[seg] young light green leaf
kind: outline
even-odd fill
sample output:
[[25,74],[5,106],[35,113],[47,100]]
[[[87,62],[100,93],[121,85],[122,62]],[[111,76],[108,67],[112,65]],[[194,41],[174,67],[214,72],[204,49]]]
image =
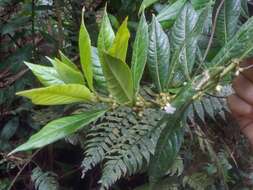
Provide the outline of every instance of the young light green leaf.
[[216,35],[218,43],[219,43],[221,47],[229,41],[235,34],[238,28],[239,19],[241,12],[240,13],[241,7],[241,0],[225,0],[222,8],[219,14],[217,22],[216,31],[215,35]]
[[105,9],[103,17],[101,24],[100,31],[99,33],[97,45],[99,56],[102,62],[103,53],[104,51],[108,51],[111,47],[113,43],[115,36],[114,32],[111,25],[110,21],[107,14],[106,9]]
[[52,67],[45,66],[33,64],[32,63],[24,62],[26,65],[33,73],[44,86],[48,86],[60,84],[64,84],[64,82],[60,77],[56,70]]
[[[180,57],[181,57],[176,64],[178,68],[181,67],[184,72],[185,77],[190,80],[190,75],[195,62],[196,55],[197,49],[198,36],[191,36],[191,33],[196,24],[198,20],[198,15],[190,3],[186,3],[184,7],[175,22],[172,28],[171,37],[171,43],[173,50],[173,52],[180,50],[179,58]],[[181,47],[183,43],[187,44],[182,48]]]
[[147,65],[152,79],[155,84],[157,89],[159,92],[163,91],[166,85],[168,77],[168,73],[170,64],[170,45],[169,40],[167,35],[163,30],[161,26],[158,22],[154,16],[153,19],[151,26],[148,54]]
[[107,53],[104,53],[103,58],[105,63],[101,66],[103,66],[103,70],[107,83],[108,89],[112,96],[121,104],[132,104],[133,100],[133,83],[132,78],[131,71],[126,63],[122,62],[123,61],[119,59],[114,57]]
[[147,8],[153,4],[159,1],[160,0],[143,0],[139,10],[139,15]]
[[165,6],[157,16],[157,20],[167,27],[168,29],[168,27],[172,26],[178,15],[186,2],[186,0],[177,0],[176,2],[171,5],[169,5]]
[[98,49],[94,47],[92,47],[92,64],[93,74],[95,85],[99,90],[106,90],[106,80],[104,76],[102,67],[99,57],[98,53]]
[[76,69],[74,70],[79,71],[78,67],[61,51],[59,51],[60,57],[62,62],[67,65],[73,69]]
[[134,44],[133,51],[132,62],[131,67],[133,79],[134,90],[135,94],[138,93],[139,89],[140,81],[142,77],[145,67],[147,59],[148,47],[149,42],[148,31],[148,25],[145,18],[145,15],[143,14],[140,21],[137,32]]
[[84,127],[86,127],[92,122],[96,120],[103,115],[104,115],[107,110],[103,109],[103,110],[88,111],[77,115],[74,115],[55,120],[49,123],[38,132],[29,138],[29,140],[12,151],[9,155],[13,154],[17,152],[40,148],[55,142],[68,136],[76,132]]
[[85,82],[83,76],[81,72],[74,69],[63,63],[63,62],[56,58],[53,60],[49,58],[48,59],[53,65],[55,69],[59,75],[61,80],[68,84],[84,84]]
[[128,19],[129,18],[126,18],[120,27],[117,33],[112,46],[109,50],[110,55],[119,59],[125,62],[127,53],[128,46],[128,42],[130,37],[130,33],[127,27]]
[[32,100],[33,103],[39,105],[60,105],[73,103],[80,102],[90,102],[95,101],[94,98],[93,94],[90,92],[88,88],[83,85],[75,84],[64,84],[62,85],[56,85],[48,87],[22,91],[17,93],[17,95],[26,97]]
[[79,48],[80,60],[83,72],[85,76],[88,86],[91,90],[94,90],[93,85],[93,80],[92,61],[92,55],[91,42],[89,34],[85,26],[84,21],[84,11],[83,9],[82,14],[81,23],[79,35]]

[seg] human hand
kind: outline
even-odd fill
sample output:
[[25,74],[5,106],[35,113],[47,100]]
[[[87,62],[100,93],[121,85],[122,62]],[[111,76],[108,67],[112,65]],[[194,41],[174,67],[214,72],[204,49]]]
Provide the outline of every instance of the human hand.
[[[228,99],[228,104],[233,116],[235,117],[239,124],[242,132],[249,140],[253,147],[253,59],[250,59],[241,64],[242,69],[243,68],[247,68],[236,77],[233,82],[233,87],[235,91],[235,94],[229,96]],[[251,67],[252,64],[252,69]]]

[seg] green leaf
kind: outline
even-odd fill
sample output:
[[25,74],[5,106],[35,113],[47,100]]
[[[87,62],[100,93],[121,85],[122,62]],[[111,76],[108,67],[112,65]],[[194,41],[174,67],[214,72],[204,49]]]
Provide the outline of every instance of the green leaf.
[[97,46],[99,54],[101,61],[102,63],[103,53],[104,51],[108,51],[111,47],[113,43],[115,36],[114,32],[111,25],[110,21],[107,14],[106,9],[105,9],[103,17],[101,24],[100,30],[98,38]]
[[168,37],[164,31],[163,30],[161,26],[158,22],[154,16],[153,19],[151,26],[148,54],[147,65],[152,79],[155,84],[157,89],[159,92],[163,91],[166,86],[167,81],[170,62],[170,45]]
[[240,13],[241,7],[241,0],[225,0],[222,8],[219,14],[217,22],[216,31],[215,35],[216,35],[218,43],[219,43],[221,47],[229,41],[235,34],[238,28],[239,16],[240,18],[241,11]]
[[186,2],[186,0],[177,0],[176,2],[171,5],[169,5],[165,6],[157,16],[157,20],[168,27],[172,26],[172,25],[176,19],[181,10]]
[[138,93],[141,79],[144,71],[147,59],[148,47],[149,42],[148,31],[148,25],[146,21],[145,15],[143,14],[140,21],[137,32],[133,48],[132,62],[131,67],[133,79],[134,90],[135,94]]
[[198,38],[203,31],[204,27],[204,25],[209,14],[210,5],[206,5],[208,6],[200,12],[198,16],[198,18],[195,25],[188,36],[190,38],[184,40],[181,45],[179,49],[178,47],[175,52],[174,50],[173,56],[171,60],[171,64],[169,72],[169,75],[168,84],[170,88],[176,86],[174,83],[176,82],[174,81],[179,79],[180,84],[182,84],[183,83],[185,79],[184,74],[184,70],[182,71],[181,67],[178,67],[178,63],[180,62],[181,57],[180,57],[182,50],[183,50],[188,47],[186,46],[189,44],[189,40]]
[[91,42],[90,37],[84,23],[84,9],[82,12],[82,18],[79,35],[79,48],[80,60],[83,72],[84,72],[85,77],[88,84],[88,87],[92,90],[94,90],[93,84],[93,80],[92,61],[92,55]]
[[61,60],[63,63],[67,65],[73,69],[76,69],[74,70],[79,71],[78,67],[65,55],[64,54],[62,51],[59,51]]
[[0,134],[0,140],[8,141],[9,139],[13,137],[17,130],[19,125],[19,119],[18,117],[14,117],[11,119],[4,125],[2,130]]
[[100,90],[106,90],[106,80],[104,76],[102,67],[99,57],[97,48],[93,47],[92,48],[92,63],[93,75],[96,87]]
[[247,22],[241,26],[239,30],[233,38],[223,47],[213,59],[210,64],[210,65],[221,66],[227,64],[232,60],[234,59],[238,59],[241,61],[246,58],[251,57],[253,54],[253,40],[252,36],[253,30],[253,17],[250,17]]
[[48,86],[60,84],[64,84],[64,82],[60,77],[56,70],[52,67],[45,66],[33,64],[32,63],[24,62],[26,65],[33,73],[44,86]]
[[147,8],[153,4],[159,1],[160,0],[143,0],[139,10],[139,15]]
[[125,62],[127,53],[128,46],[128,42],[130,37],[130,33],[127,27],[128,19],[128,17],[127,17],[122,24],[119,29],[117,33],[112,46],[109,50],[110,55],[119,59]]
[[30,137],[29,140],[12,151],[9,155],[13,154],[17,152],[29,150],[43,147],[70,135],[76,132],[96,120],[103,115],[108,110],[98,110],[94,111],[88,111],[81,114],[75,115],[70,116],[55,120],[49,123],[44,127],[37,133]]
[[151,189],[155,189],[155,185],[168,171],[174,162],[175,158],[176,158],[180,148],[183,140],[184,130],[184,126],[183,126],[186,122],[186,111],[189,106],[193,102],[193,98],[196,93],[196,91],[193,86],[189,83],[180,91],[171,104],[172,108],[176,109],[175,113],[165,115],[156,126],[159,127],[165,125],[164,129],[162,130],[156,146],[154,155],[151,160],[149,171],[149,176],[151,185]]
[[56,58],[53,60],[49,58],[48,59],[52,64],[56,70],[59,75],[61,80],[68,84],[84,84],[85,82],[83,76],[81,72],[74,69],[63,63],[63,62]]
[[48,87],[22,91],[17,93],[17,95],[26,97],[32,100],[33,103],[39,105],[57,105],[74,103],[79,102],[89,102],[94,101],[94,97],[92,93],[90,92],[88,88],[83,85],[75,84],[64,84],[62,85],[56,85]]
[[[184,73],[185,77],[190,80],[190,75],[194,65],[196,56],[197,48],[198,36],[191,36],[191,32],[192,32],[198,20],[198,15],[190,3],[186,3],[184,7],[175,22],[172,29],[171,36],[171,44],[174,52],[176,51],[180,51],[179,57],[181,57],[176,64],[177,66],[175,67],[181,67],[181,69]],[[185,43],[184,47],[182,48],[181,49],[183,43]]]
[[112,96],[121,104],[132,104],[133,100],[133,83],[132,78],[131,71],[126,63],[122,62],[123,61],[119,59],[114,57],[107,53],[104,53],[104,58],[103,71],[106,78],[108,89]]
[[198,10],[202,8],[206,7],[206,5],[210,3],[212,0],[191,0],[191,4],[192,4],[195,10]]

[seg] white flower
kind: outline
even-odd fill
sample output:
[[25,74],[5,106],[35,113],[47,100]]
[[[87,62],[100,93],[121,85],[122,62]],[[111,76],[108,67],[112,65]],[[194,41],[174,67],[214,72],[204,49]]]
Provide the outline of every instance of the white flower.
[[167,103],[165,107],[163,108],[167,114],[174,114],[176,110],[175,106],[174,108],[170,103]]
[[221,91],[223,87],[221,85],[217,85],[215,89],[218,93],[219,92]]

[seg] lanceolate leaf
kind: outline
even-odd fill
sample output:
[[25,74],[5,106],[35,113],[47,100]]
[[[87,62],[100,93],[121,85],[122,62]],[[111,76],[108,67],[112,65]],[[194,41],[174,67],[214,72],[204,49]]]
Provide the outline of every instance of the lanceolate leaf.
[[51,67],[39,65],[34,64],[26,62],[25,63],[33,73],[44,86],[48,86],[60,84],[64,84],[64,83],[63,79],[62,81],[59,75],[53,67]]
[[237,59],[242,60],[249,57],[253,55],[253,40],[252,36],[253,30],[253,17],[251,17],[246,23],[241,26],[239,30],[233,38],[225,45],[213,59],[211,63],[211,65],[215,65],[217,66],[227,64],[229,60]]
[[126,18],[120,27],[117,33],[112,46],[109,50],[109,52],[112,56],[117,58],[125,62],[127,53],[128,46],[128,42],[130,37],[130,34],[128,28],[127,29],[128,18]]
[[103,65],[103,70],[107,83],[108,89],[112,96],[121,104],[131,104],[133,101],[133,83],[132,78],[131,71],[126,63],[122,62],[121,60],[110,55],[106,53],[104,53],[103,58],[105,63]]
[[104,76],[101,63],[99,57],[97,48],[93,47],[92,48],[92,63],[93,75],[95,82],[96,87],[100,89],[99,90],[102,90],[99,88],[103,88],[101,89],[104,90],[106,89],[106,80]]
[[72,68],[78,71],[79,71],[79,70],[75,64],[65,55],[64,55],[62,51],[59,51],[61,59],[62,62]]
[[104,12],[103,18],[101,24],[100,30],[98,38],[97,46],[100,58],[102,60],[101,58],[103,57],[103,52],[109,50],[111,47],[113,43],[115,36],[114,32],[111,25],[110,21],[107,14],[106,9]]
[[141,13],[142,12],[147,8],[156,2],[160,1],[158,0],[143,0],[139,10],[139,16]]
[[146,63],[147,59],[148,47],[149,42],[148,31],[148,25],[145,18],[145,15],[143,14],[139,24],[135,40],[133,50],[132,62],[131,67],[133,79],[134,89],[135,94],[138,93],[139,89],[140,81],[142,77]]
[[213,0],[191,0],[191,4],[192,4],[195,10],[196,10],[206,7],[206,5],[212,1]]
[[186,1],[187,0],[177,0],[176,2],[171,5],[169,5],[165,6],[157,16],[157,20],[168,27],[170,27],[174,22],[184,5]]
[[148,54],[147,65],[152,79],[155,84],[157,89],[159,92],[163,91],[166,85],[168,77],[168,74],[170,62],[170,45],[168,37],[164,31],[163,30],[161,26],[158,22],[154,16],[153,19],[151,26],[149,45]]
[[82,11],[82,18],[79,35],[79,46],[80,60],[82,68],[83,71],[87,82],[90,89],[93,90],[93,80],[92,63],[91,58],[92,54],[91,43],[90,37],[84,23],[84,15],[83,17],[84,11]]
[[100,117],[107,111],[105,110],[97,110],[95,111],[89,111],[78,115],[74,115],[55,120],[49,123],[44,127],[37,133],[30,137],[30,139],[25,143],[13,150],[10,154],[13,154],[20,151],[24,151],[43,147],[76,132],[82,128],[86,126]]
[[[191,36],[191,33],[198,20],[198,15],[190,3],[186,3],[184,7],[178,17],[173,26],[171,34],[171,42],[173,49],[174,52],[180,50],[180,54],[179,55],[180,59],[178,59],[177,67],[181,67],[184,72],[185,77],[189,79],[190,79],[190,75],[195,62],[197,47],[198,36]],[[185,46],[181,49],[183,43],[185,43]]]
[[71,84],[84,84],[85,82],[83,76],[81,72],[74,69],[63,63],[63,62],[56,58],[53,60],[49,58],[48,58],[51,62],[59,75],[61,79],[62,80],[66,83]]
[[238,23],[241,12],[240,13],[241,7],[241,0],[225,0],[222,8],[218,17],[216,29],[216,36],[219,43],[221,47],[229,41],[235,34],[238,28]]
[[89,102],[94,101],[94,99],[93,95],[89,90],[88,88],[83,85],[75,84],[65,84],[61,85],[56,85],[48,87],[29,90],[18,92],[17,95],[23,96],[28,98],[32,100],[33,103],[39,105],[57,105],[74,103],[79,102]]

